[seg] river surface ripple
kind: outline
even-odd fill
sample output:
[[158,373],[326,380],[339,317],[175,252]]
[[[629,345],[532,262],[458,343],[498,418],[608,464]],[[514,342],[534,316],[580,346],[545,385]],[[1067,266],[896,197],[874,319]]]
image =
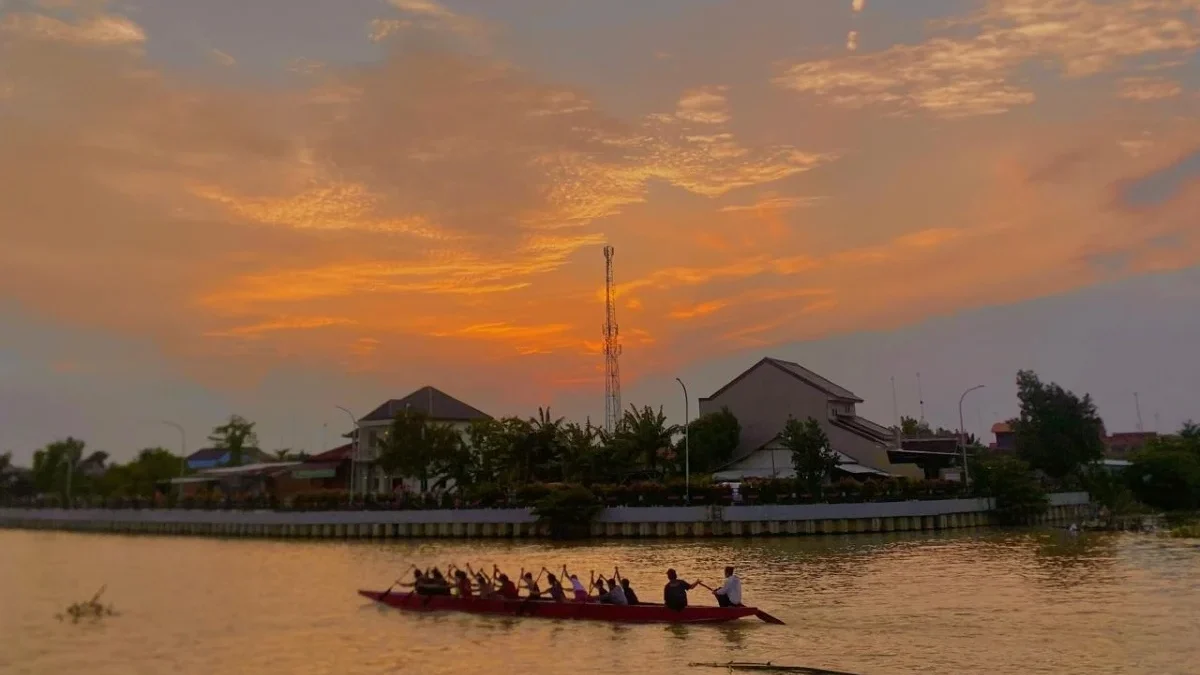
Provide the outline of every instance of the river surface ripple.
[[[1134,534],[1086,533],[1075,538],[1061,530],[916,533],[761,539],[661,540],[570,544],[482,541],[361,541],[303,542],[104,535],[0,530],[0,674],[176,675],[233,673],[360,674],[632,673],[650,675],[725,671],[687,668],[689,661],[769,661],[877,675],[908,673],[1009,673],[1194,675],[1200,672],[1200,542]],[[660,600],[664,568],[675,567],[688,580],[719,581],[721,567],[732,561],[745,581],[745,603],[760,606],[789,624],[775,627],[749,619],[723,626],[644,626],[446,614],[418,615],[372,607],[353,592],[358,588],[384,588],[410,563],[444,565],[449,562],[499,565],[506,570],[570,567],[582,573],[619,566],[644,599]],[[71,603],[86,600],[103,584],[119,616],[73,625],[54,618]],[[710,603],[707,591],[695,590],[692,604]]]

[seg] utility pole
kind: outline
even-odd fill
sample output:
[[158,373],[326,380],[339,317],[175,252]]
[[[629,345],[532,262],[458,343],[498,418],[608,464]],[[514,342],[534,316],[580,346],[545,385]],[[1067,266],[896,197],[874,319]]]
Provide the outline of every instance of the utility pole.
[[690,505],[690,450],[689,407],[689,396],[685,385],[681,379],[677,377],[676,380],[680,385],[683,391],[685,406],[685,422],[684,426],[685,436],[685,503]]
[[1136,428],[1139,433],[1144,431],[1142,416],[1140,408],[1140,401],[1138,391],[1133,393],[1137,418],[1137,426]]
[[959,435],[959,439],[962,453],[963,469],[963,479],[964,485],[969,484],[969,471],[967,454],[965,440],[965,436],[963,416],[963,401],[968,393],[986,387],[981,384],[968,389],[960,396],[959,407],[960,424]]

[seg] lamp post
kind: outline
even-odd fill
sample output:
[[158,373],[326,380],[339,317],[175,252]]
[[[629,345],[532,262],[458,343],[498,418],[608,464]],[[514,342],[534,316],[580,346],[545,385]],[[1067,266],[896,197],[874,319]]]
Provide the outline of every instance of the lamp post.
[[165,420],[161,420],[162,424],[172,427],[179,432],[181,439],[181,462],[180,477],[185,475],[187,464],[187,454],[186,431],[181,425],[175,422]]
[[685,406],[685,422],[684,426],[685,436],[685,503],[690,504],[690,441],[689,418],[689,398],[686,386],[681,379],[677,377],[676,380],[680,385],[683,391]]
[[346,413],[350,419],[354,428],[352,440],[350,497],[353,501],[357,480],[358,457],[360,444],[360,432],[357,417],[347,408],[339,405],[334,407]]
[[963,461],[963,467],[964,485],[969,484],[969,472],[965,440],[965,425],[963,419],[963,401],[968,393],[986,387],[981,384],[968,389],[960,396],[959,407],[960,424],[959,437]]

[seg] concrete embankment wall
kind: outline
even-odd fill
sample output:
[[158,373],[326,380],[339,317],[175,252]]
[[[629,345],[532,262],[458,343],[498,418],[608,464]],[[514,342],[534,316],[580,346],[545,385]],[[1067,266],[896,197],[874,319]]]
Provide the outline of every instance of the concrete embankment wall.
[[[547,534],[528,509],[476,509],[404,511],[340,511],[316,512],[257,511],[53,509],[0,509],[0,527],[48,530],[214,536],[287,538],[538,537]],[[592,525],[592,536],[599,538],[634,537],[705,537],[793,535],[939,530],[990,525],[990,499],[952,499],[948,500],[840,504],[686,507],[621,507],[605,509]],[[1062,493],[1050,495],[1051,507],[1042,522],[1060,524],[1083,520],[1089,510],[1087,493]]]

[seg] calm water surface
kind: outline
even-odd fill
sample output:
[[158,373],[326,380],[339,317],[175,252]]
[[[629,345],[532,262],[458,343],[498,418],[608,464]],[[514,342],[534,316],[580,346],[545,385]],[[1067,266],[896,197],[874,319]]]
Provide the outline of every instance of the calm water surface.
[[[724,672],[686,667],[690,661],[751,660],[823,667],[861,673],[1143,673],[1159,675],[1200,673],[1200,542],[1130,534],[1085,534],[1074,539],[1061,531],[859,536],[751,540],[661,541],[570,545],[482,542],[281,542],[0,531],[0,673],[172,674],[229,673],[363,674],[630,673],[647,674]],[[570,566],[583,572],[620,566],[644,599],[660,598],[663,569],[674,565],[686,578],[717,582],[722,566],[732,560],[744,577],[746,602],[762,606],[789,624],[776,627],[749,620],[725,626],[640,626],[460,615],[414,615],[370,606],[353,593],[356,588],[385,588],[408,563],[443,565],[448,562],[497,563],[506,569]],[[67,605],[88,599],[103,583],[120,616],[74,625],[54,619]],[[692,604],[710,601],[698,588]]]

